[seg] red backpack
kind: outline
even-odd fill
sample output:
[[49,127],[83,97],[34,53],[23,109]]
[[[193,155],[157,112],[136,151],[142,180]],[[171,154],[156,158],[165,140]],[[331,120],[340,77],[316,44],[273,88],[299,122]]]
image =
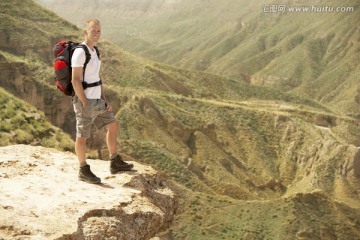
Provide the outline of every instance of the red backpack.
[[[67,42],[63,41],[55,44],[53,50],[54,55],[55,59],[54,63],[55,81],[56,86],[66,95],[70,96],[74,96],[75,94],[72,84],[71,79],[72,81],[72,75],[71,58],[75,49],[77,48],[81,48],[85,51],[86,59],[83,68],[83,75],[85,75],[86,66],[89,62],[91,58],[89,51],[86,45],[74,42],[69,41]],[[82,83],[84,89],[101,85],[101,80],[91,84],[89,84],[84,81]],[[95,47],[96,52],[100,60],[100,55],[97,47]]]

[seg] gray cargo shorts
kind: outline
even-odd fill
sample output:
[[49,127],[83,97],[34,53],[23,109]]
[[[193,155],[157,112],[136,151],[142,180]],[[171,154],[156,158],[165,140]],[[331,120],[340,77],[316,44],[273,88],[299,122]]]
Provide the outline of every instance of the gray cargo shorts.
[[87,99],[87,104],[84,109],[82,102],[75,95],[72,100],[75,113],[76,117],[76,137],[89,138],[93,126],[98,129],[112,123],[112,122],[117,121],[113,113],[106,110],[106,102],[102,99]]

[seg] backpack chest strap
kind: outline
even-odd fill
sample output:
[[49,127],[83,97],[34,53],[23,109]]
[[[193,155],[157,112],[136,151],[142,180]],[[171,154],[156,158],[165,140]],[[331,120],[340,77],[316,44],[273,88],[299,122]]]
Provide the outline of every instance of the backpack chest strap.
[[90,87],[94,87],[102,85],[102,81],[100,79],[100,81],[92,83],[87,83],[84,81],[83,80],[82,84],[84,90]]

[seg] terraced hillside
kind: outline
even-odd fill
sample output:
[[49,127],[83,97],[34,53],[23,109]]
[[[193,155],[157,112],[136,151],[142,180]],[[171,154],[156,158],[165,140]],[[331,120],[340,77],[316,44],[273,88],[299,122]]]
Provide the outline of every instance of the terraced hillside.
[[273,101],[252,100],[248,101],[224,101],[208,99],[191,98],[170,94],[159,94],[151,92],[136,95],[119,111],[118,116],[122,123],[120,134],[122,145],[127,153],[163,170],[179,184],[186,201],[171,234],[165,235],[170,239],[289,239],[306,235],[309,239],[355,239],[360,233],[356,217],[359,212],[358,196],[359,172],[357,165],[359,160],[358,138],[348,133],[359,132],[358,121],[347,117],[343,117],[316,109]]
[[60,4],[53,0],[37,0],[79,26],[89,16],[96,16],[104,22],[104,36],[126,49],[152,59],[179,67],[214,73],[235,79],[245,77],[253,84],[275,87],[287,91],[303,94],[311,98],[334,107],[337,111],[349,114],[360,114],[360,91],[358,83],[359,67],[360,32],[358,27],[360,6],[357,0],[334,1],[330,0],[307,1],[297,1],[289,0],[276,3],[266,1],[230,0],[225,3],[217,1],[192,1],[188,0],[172,1],[131,0],[125,1],[108,1],[104,3],[100,1],[64,1]]

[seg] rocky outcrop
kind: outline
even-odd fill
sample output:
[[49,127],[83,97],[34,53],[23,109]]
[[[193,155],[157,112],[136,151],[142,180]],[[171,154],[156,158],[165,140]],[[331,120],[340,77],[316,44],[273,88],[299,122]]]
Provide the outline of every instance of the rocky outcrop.
[[71,102],[71,98],[65,96],[56,90],[55,85],[51,86],[36,80],[28,66],[24,63],[20,62],[14,62],[10,63],[0,63],[0,70],[2,74],[0,76],[0,86],[19,98],[24,100],[44,112],[47,117],[54,125],[59,127],[68,133],[74,136],[75,124],[75,118]]
[[0,192],[0,239],[59,239],[64,240],[77,239],[149,239],[169,227],[177,208],[177,198],[157,172],[150,167],[133,162],[136,170],[129,172],[124,172],[114,175],[109,174],[109,162],[97,160],[89,161],[93,171],[102,179],[102,184],[94,185],[83,182],[77,180],[78,163],[74,154],[41,147],[35,147],[23,145],[17,145],[0,148]]
[[0,48],[5,49],[12,50],[16,51],[16,46],[10,42],[10,38],[6,33],[4,29],[0,29]]
[[[39,110],[43,111],[52,124],[60,128],[69,134],[74,138],[76,133],[75,130],[76,122],[71,97],[66,96],[56,89],[54,82],[50,84],[37,80],[29,66],[23,62],[0,62],[0,86],[12,94],[34,106]],[[110,89],[106,89],[107,97],[116,113],[119,108],[120,104],[127,101],[125,97],[119,97],[116,92]],[[103,145],[97,142],[93,143],[93,139],[89,140],[89,145]],[[101,141],[105,138],[101,137]]]
[[346,160],[342,166],[342,174],[346,176],[350,173],[348,172],[352,172],[353,176],[360,178],[360,148],[353,148],[352,151],[348,151],[348,153],[350,156],[350,157],[346,159]]

